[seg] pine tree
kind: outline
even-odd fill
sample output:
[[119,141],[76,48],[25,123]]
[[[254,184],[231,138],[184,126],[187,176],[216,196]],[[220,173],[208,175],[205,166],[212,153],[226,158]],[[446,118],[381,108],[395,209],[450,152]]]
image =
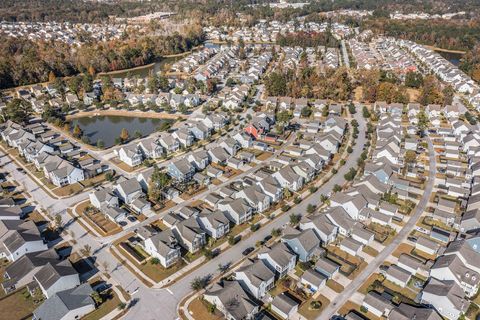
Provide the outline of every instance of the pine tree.
[[123,128],[120,134],[120,138],[122,141],[123,142],[127,141],[129,138],[129,133],[127,129],[125,128]]

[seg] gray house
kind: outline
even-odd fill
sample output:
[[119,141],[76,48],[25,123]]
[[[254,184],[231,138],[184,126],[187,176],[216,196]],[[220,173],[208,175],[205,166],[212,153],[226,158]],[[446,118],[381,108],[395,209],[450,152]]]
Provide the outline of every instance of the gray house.
[[315,256],[319,256],[319,251],[321,240],[317,236],[313,229],[307,229],[303,231],[299,231],[293,228],[289,228],[284,232],[285,234],[282,238],[282,242],[284,242],[290,249],[293,252],[298,256],[298,261],[306,262],[310,260]]

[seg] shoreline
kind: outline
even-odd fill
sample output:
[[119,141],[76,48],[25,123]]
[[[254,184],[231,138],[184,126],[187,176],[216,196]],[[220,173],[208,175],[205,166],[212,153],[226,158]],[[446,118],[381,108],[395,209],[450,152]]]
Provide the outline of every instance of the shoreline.
[[425,45],[423,46],[431,50],[439,52],[443,52],[447,53],[458,54],[462,55],[466,54],[466,51],[450,49],[445,49],[434,46],[429,45]]
[[178,114],[173,114],[161,112],[162,113],[146,111],[148,112],[138,111],[114,110],[97,110],[93,111],[79,112],[75,114],[66,116],[66,121],[85,117],[106,116],[117,116],[137,118],[167,119],[171,120],[175,120],[179,118],[187,118],[188,115]]

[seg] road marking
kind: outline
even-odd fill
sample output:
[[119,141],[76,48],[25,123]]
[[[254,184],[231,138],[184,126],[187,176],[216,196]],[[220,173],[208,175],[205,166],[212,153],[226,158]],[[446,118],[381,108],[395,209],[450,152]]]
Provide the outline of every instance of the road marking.
[[173,292],[168,288],[164,289],[168,292],[173,296],[174,296]]

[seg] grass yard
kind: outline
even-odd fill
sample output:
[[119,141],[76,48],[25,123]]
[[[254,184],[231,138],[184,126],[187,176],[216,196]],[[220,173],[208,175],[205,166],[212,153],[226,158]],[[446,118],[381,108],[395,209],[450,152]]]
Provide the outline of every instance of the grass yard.
[[106,236],[116,234],[122,230],[118,225],[109,219],[105,217],[105,215],[99,212],[98,213],[88,214],[85,213],[85,209],[91,205],[89,200],[79,204],[76,208],[76,214],[81,217],[82,217],[83,221],[89,225],[96,231],[102,235]]
[[[321,295],[318,296],[318,297],[314,299],[313,297],[304,302],[300,307],[298,311],[299,313],[307,319],[313,319],[317,318],[326,307],[327,307],[330,302],[325,296]],[[311,302],[316,301],[320,302],[321,305],[319,309],[312,308]]]
[[23,319],[31,316],[33,311],[43,302],[39,300],[35,302],[34,298],[27,292],[29,291],[25,288],[24,288],[4,297],[0,301],[0,319]]
[[357,304],[350,301],[348,301],[339,309],[338,313],[341,315],[345,315],[349,313],[349,312],[353,310],[357,311],[357,313],[361,314],[368,319],[373,320],[379,320],[384,319],[376,316],[370,312],[364,313],[360,311],[360,305]]
[[116,245],[116,247],[121,254],[122,258],[128,259],[131,263],[135,265],[145,276],[149,278],[155,282],[159,282],[165,279],[173,274],[182,268],[187,264],[181,258],[178,263],[166,269],[159,264],[156,265],[151,263],[149,260],[142,262],[144,263],[139,263],[119,245]]
[[219,320],[224,318],[223,314],[220,311],[216,310],[213,313],[208,310],[209,306],[209,302],[199,299],[201,298],[196,298],[189,304],[188,311],[191,316],[196,320]]
[[405,253],[406,254],[410,254],[414,248],[414,247],[408,244],[403,243],[399,245],[392,254],[395,257],[399,258],[401,254]]
[[109,295],[109,296],[105,298],[104,302],[95,310],[83,317],[82,320],[98,320],[102,318],[108,314],[109,313],[116,309],[121,301],[115,292],[116,291],[110,290]]
[[376,257],[378,255],[378,251],[373,248],[369,246],[364,246],[362,250],[369,255],[373,257]]
[[73,195],[83,190],[85,188],[79,183],[76,183],[62,187],[57,187],[53,189],[52,188],[52,192],[57,196],[60,197],[64,197]]
[[339,283],[332,279],[328,279],[326,283],[327,286],[333,290],[338,293],[341,293],[344,289],[344,287]]

